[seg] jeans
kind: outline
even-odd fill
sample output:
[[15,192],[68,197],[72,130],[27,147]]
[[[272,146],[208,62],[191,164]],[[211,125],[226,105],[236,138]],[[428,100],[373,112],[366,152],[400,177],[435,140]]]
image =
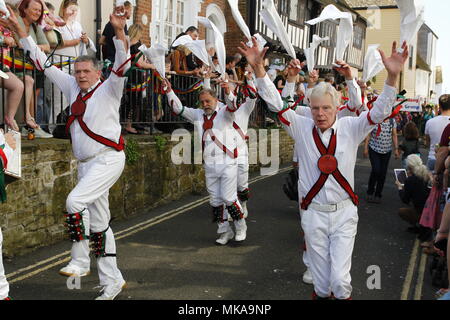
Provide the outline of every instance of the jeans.
[[375,192],[375,196],[381,198],[389,163],[391,156],[392,152],[388,152],[387,154],[381,154],[376,152],[369,148],[369,156],[372,167],[367,194],[372,196]]

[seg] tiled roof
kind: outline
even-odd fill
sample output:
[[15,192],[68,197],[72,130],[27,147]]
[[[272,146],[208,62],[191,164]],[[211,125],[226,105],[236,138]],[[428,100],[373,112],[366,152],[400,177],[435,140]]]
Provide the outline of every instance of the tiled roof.
[[396,1],[394,0],[346,0],[346,1],[350,7],[355,8],[365,8],[374,5],[381,7],[386,6],[396,6]]

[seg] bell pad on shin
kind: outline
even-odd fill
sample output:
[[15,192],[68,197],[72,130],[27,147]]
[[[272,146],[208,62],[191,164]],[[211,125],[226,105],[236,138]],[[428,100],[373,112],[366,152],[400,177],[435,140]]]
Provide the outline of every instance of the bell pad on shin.
[[236,221],[241,219],[245,216],[236,202],[235,202],[231,205],[226,207],[230,216],[231,216],[234,221]]
[[224,213],[223,204],[222,206],[216,207],[212,207],[213,219],[213,221],[211,222],[215,223],[219,222],[222,223],[224,222],[223,213]]
[[83,216],[82,212],[78,213],[72,213],[74,214],[65,213],[66,223],[71,241],[74,242],[78,242],[82,240],[88,240],[89,236],[85,234],[85,228],[84,223],[82,218]]
[[238,191],[238,198],[241,202],[248,201],[250,197],[250,192],[248,188],[242,191]]

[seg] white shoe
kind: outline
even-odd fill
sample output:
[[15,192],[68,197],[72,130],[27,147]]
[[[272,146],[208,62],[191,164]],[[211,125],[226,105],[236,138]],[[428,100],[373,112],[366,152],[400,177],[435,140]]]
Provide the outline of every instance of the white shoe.
[[242,230],[236,230],[236,234],[235,239],[236,242],[241,242],[245,240],[246,240],[246,234],[247,228],[246,228]]
[[121,279],[111,284],[104,286],[102,286],[101,292],[103,292],[103,294],[95,299],[96,300],[114,300],[115,297],[120,294],[123,289],[126,288],[126,284],[125,280]]
[[244,214],[244,219],[247,219],[248,216],[247,201],[243,201],[241,204],[242,209]]
[[40,127],[33,130],[36,132],[34,132],[35,138],[43,138],[47,139],[49,138],[53,138],[53,135],[50,134],[46,132],[41,128]]
[[84,277],[89,275],[90,274],[90,270],[88,269],[83,269],[77,266],[68,264],[69,265],[61,269],[59,272],[60,275],[68,277]]
[[230,240],[234,238],[234,232],[231,230],[228,231],[223,233],[222,233],[218,239],[217,238],[216,243],[222,245],[226,245],[229,241]]
[[309,284],[313,284],[313,279],[310,271],[308,267],[307,269],[304,273],[302,279],[304,283]]

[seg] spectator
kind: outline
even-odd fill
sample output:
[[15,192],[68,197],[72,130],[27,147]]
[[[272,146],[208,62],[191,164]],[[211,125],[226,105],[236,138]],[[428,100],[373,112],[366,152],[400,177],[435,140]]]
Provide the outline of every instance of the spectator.
[[413,206],[399,209],[398,213],[401,218],[412,225],[408,230],[419,233],[418,238],[424,241],[428,239],[431,233],[430,229],[422,227],[418,225],[420,218],[429,194],[429,187],[430,177],[426,166],[422,162],[421,158],[415,154],[411,154],[406,159],[407,178],[404,185],[397,181],[396,184],[399,190],[399,196],[403,203],[408,204],[412,202]]
[[371,162],[372,168],[368,185],[367,196],[368,194],[367,201],[370,203],[381,203],[382,193],[386,177],[388,167],[394,145],[394,150],[395,158],[398,159],[399,155],[397,132],[395,122],[393,119],[388,119],[376,127],[366,139],[364,153],[364,157],[369,157]]
[[[448,185],[450,162],[449,152],[450,132],[450,123],[445,129],[441,138],[440,145],[436,155],[435,180],[438,184],[440,180],[444,180],[444,189],[447,188],[446,204],[444,210],[442,218],[435,240],[435,244],[448,240],[450,227],[450,199]],[[441,296],[439,300],[450,300],[450,291],[448,287],[447,288],[438,290],[438,295]],[[450,265],[450,246],[447,242],[447,270]],[[448,271],[448,276],[450,280],[450,271]],[[442,179],[442,174],[444,174],[444,179]],[[445,253],[441,252],[439,253],[443,254]]]
[[403,134],[404,138],[402,143],[399,147],[402,154],[402,163],[404,168],[406,169],[406,159],[409,155],[414,154],[420,155],[419,134],[419,130],[414,122],[408,122],[403,130]]
[[[4,120],[5,124],[13,130],[18,132],[20,130],[17,123],[15,119],[14,119],[24,92],[24,85],[22,81],[15,75],[11,71],[7,66],[3,65],[2,71],[6,73],[9,77],[9,79],[2,79],[1,86],[7,90],[7,106],[4,112]],[[0,43],[3,47],[2,50],[4,55],[8,55],[10,51],[9,48],[13,48],[16,47],[16,43],[10,31],[0,26],[0,33],[2,37],[0,39]],[[31,97],[33,90],[33,82],[30,82],[31,86],[27,86],[27,92],[28,104]]]
[[433,118],[434,118],[433,108],[431,105],[427,105],[425,108],[425,112],[423,116],[422,128],[421,132],[423,137],[424,134],[425,136],[425,131],[426,123]]
[[288,72],[288,68],[283,69],[285,70],[280,71],[274,81],[273,81],[278,91],[281,93],[284,87],[285,87],[287,74]]
[[[115,32],[110,22],[108,22],[105,26],[101,37],[99,42],[102,47],[102,52],[103,60],[108,60],[113,66],[115,59],[115,55],[116,51],[113,40],[115,36]],[[132,5],[130,1],[125,1],[124,5],[125,11],[125,16],[128,21],[131,18],[133,10]],[[105,76],[109,76],[110,71],[105,69]],[[125,32],[128,36],[128,29],[125,25]]]
[[[42,22],[44,18],[43,5],[41,1],[37,0],[23,0],[19,5],[18,9],[20,16],[18,19],[19,24],[23,27],[29,36],[31,36],[41,50],[47,53],[50,53],[50,46],[44,32],[39,26]],[[32,94],[32,98],[27,106],[25,114],[26,127],[34,130],[35,137],[46,138],[53,137],[41,129],[34,118],[35,110],[34,106],[36,96]],[[36,95],[39,96],[40,89],[44,87],[44,73],[36,70]],[[20,77],[24,77],[25,86],[29,86],[32,81],[34,81],[30,74],[26,71],[20,71],[15,73]],[[27,130],[22,130],[22,135],[26,136],[28,134]],[[16,43],[19,44],[19,40],[16,35]]]
[[[128,79],[126,87],[127,92],[122,99],[122,107],[125,111],[127,120],[126,121],[125,132],[132,134],[138,134],[138,130],[132,126],[132,121],[140,119],[139,110],[138,106],[142,106],[143,95],[142,91],[132,92],[132,88],[138,85],[142,85],[146,82],[147,74],[143,72],[144,70],[155,69],[154,65],[147,62],[142,56],[136,64],[137,70],[133,70]],[[135,55],[139,53],[139,47],[142,45],[141,40],[143,31],[143,27],[139,24],[134,24],[129,28],[130,46],[130,51],[131,55]]]
[[439,102],[439,107],[441,112],[441,115],[427,121],[425,131],[426,147],[429,147],[429,152],[427,166],[430,172],[433,172],[434,170],[436,160],[435,155],[436,145],[437,147],[442,136],[443,132],[445,128],[449,123],[450,119],[450,94],[445,94],[440,97]]

